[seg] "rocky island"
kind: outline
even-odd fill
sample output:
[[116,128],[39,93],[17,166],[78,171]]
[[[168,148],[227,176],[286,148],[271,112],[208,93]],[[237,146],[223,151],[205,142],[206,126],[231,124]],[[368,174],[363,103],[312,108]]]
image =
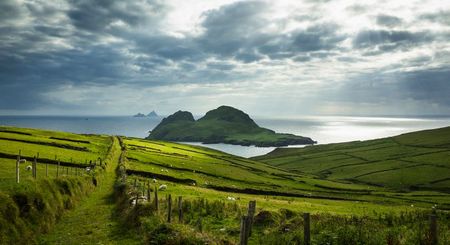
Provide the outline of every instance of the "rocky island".
[[272,130],[260,127],[245,112],[229,106],[221,106],[216,109],[209,111],[202,118],[195,120],[191,112],[185,111],[179,111],[163,119],[160,124],[153,129],[147,139],[187,142],[200,142],[209,144],[214,143],[222,143],[247,146],[253,145],[263,147],[267,147],[271,146],[275,147],[291,145],[299,145],[312,144],[317,143],[310,138],[291,134],[277,133]]

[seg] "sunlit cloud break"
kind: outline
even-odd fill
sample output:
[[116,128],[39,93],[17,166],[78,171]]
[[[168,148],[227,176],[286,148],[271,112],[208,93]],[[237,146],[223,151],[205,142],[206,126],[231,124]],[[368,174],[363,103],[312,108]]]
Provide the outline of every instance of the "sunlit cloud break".
[[0,114],[130,114],[135,112],[156,110],[166,115],[182,108],[199,114],[222,104],[235,106],[255,115],[289,117],[315,114],[376,115],[405,115],[450,114],[450,6],[443,1],[226,1],[219,0],[207,1],[144,0],[132,1],[86,1],[2,0],[0,7]]

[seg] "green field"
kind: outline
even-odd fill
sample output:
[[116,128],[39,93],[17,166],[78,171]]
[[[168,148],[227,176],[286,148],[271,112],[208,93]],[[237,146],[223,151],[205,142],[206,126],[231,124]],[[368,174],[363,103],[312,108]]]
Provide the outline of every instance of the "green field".
[[[216,243],[220,244],[235,243],[238,239],[240,215],[244,213],[249,200],[257,200],[257,215],[263,214],[263,223],[255,228],[256,235],[251,238],[250,244],[285,244],[302,239],[298,227],[302,227],[301,214],[309,211],[312,215],[314,244],[337,240],[332,244],[345,244],[356,239],[382,244],[385,238],[392,236],[403,244],[418,240],[427,241],[427,232],[420,227],[427,225],[427,215],[436,204],[440,221],[440,240],[450,241],[450,197],[449,193],[450,187],[450,128],[419,132],[379,140],[312,146],[297,149],[289,148],[280,148],[264,156],[248,159],[203,147],[160,141],[102,135],[83,135],[42,130],[10,127],[0,127],[0,195],[15,195],[22,190],[29,190],[29,186],[52,185],[61,181],[92,181],[84,169],[84,164],[101,159],[108,164],[95,174],[101,186],[78,205],[72,205],[67,217],[56,224],[55,231],[49,226],[38,231],[47,234],[40,241],[45,244],[55,242],[73,244],[78,241],[119,244],[123,241],[140,243],[142,238],[120,231],[118,227],[133,227],[138,223],[140,230],[147,231],[143,239],[148,243],[155,242],[155,237],[170,236],[170,229],[174,229],[174,237],[189,244]],[[128,208],[115,218],[114,203],[104,202],[118,190],[112,187],[119,159],[126,169],[128,190],[120,200],[127,200],[146,191],[148,182],[153,189],[165,184],[168,188],[160,193],[162,211],[155,213],[151,203],[143,203],[143,207],[118,202],[118,211],[124,205]],[[186,217],[183,223],[165,224],[166,199],[169,194],[175,197],[182,196],[185,201]],[[15,161],[19,152],[28,162],[21,165],[21,185],[15,184]],[[25,168],[39,152],[36,181]],[[203,232],[195,231],[199,218],[203,219]],[[96,222],[92,223],[83,216],[97,214]],[[57,179],[55,155],[61,163]],[[264,223],[267,215],[273,218],[270,225]],[[76,238],[63,236],[66,232],[77,234]],[[376,229],[376,234],[360,236]],[[344,232],[339,228],[338,223],[349,232]],[[401,227],[391,226],[394,221]],[[71,224],[76,224],[77,228],[72,230]],[[90,189],[84,186],[79,192]],[[358,230],[362,221],[365,226]],[[46,178],[46,165],[49,173]]]
[[450,193],[450,185],[448,185],[450,177],[450,127],[411,133],[393,137],[367,141],[343,143],[326,145],[310,146],[303,148],[279,148],[272,152],[263,156],[253,158],[253,160],[261,161],[280,168],[298,173],[312,174],[324,179],[338,181],[347,181],[353,183],[363,183],[373,186],[385,187],[393,191],[415,191],[419,190],[446,193]]

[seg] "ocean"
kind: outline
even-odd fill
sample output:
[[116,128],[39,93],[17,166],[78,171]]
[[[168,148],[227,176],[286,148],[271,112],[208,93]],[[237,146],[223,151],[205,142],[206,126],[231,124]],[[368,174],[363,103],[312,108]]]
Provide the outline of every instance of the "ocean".
[[[344,142],[359,140],[365,140],[386,137],[419,130],[436,128],[450,126],[450,117],[437,117],[433,118],[429,117],[419,118],[381,117],[310,116],[292,119],[280,119],[254,118],[258,125],[274,130],[281,133],[290,133],[309,137],[321,144]],[[85,133],[119,135],[143,138],[162,120],[158,118],[140,118],[124,116],[0,116],[0,125],[5,125],[45,129],[63,131],[77,133]],[[223,144],[208,144],[203,146],[209,147],[233,154],[245,157],[255,156],[265,154],[276,148],[272,147],[253,147],[239,146]],[[203,145],[200,143],[190,143],[188,144]],[[288,146],[291,147],[303,147],[301,146]]]

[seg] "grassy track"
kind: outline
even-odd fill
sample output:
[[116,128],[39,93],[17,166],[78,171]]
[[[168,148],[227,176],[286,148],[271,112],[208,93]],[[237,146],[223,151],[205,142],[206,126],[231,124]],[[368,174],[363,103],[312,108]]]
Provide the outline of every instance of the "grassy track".
[[131,234],[126,231],[121,229],[119,224],[113,217],[115,205],[112,199],[113,187],[116,176],[114,171],[118,164],[118,160],[120,155],[120,147],[116,138],[113,143],[115,148],[113,151],[114,155],[110,164],[108,165],[107,169],[99,179],[98,186],[95,191],[73,210],[69,211],[63,216],[58,224],[54,228],[52,232],[42,237],[40,241],[41,244],[139,244],[139,240]]

